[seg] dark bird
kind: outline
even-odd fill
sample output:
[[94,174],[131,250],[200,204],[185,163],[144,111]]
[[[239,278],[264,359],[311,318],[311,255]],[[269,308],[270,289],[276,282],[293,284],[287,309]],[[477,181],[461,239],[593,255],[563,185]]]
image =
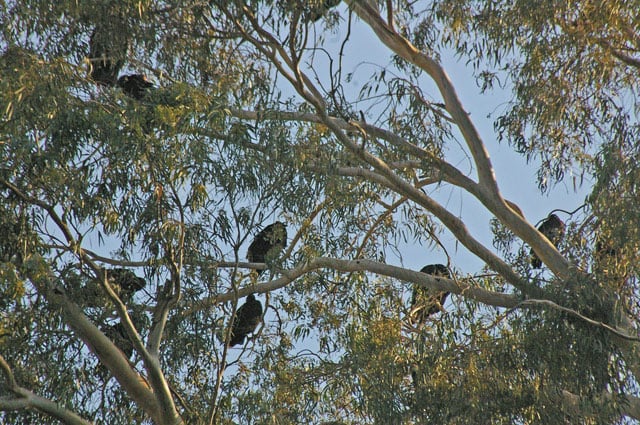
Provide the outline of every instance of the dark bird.
[[[279,255],[282,250],[287,246],[287,234],[286,227],[283,223],[278,221],[264,228],[255,238],[249,247],[247,254],[247,259],[253,263],[264,263],[268,260],[271,260]],[[264,271],[264,269],[257,271],[259,277]]]
[[[114,268],[112,269],[102,269],[107,276],[108,282],[114,291],[122,301],[126,303],[130,302],[135,292],[143,289],[146,285],[146,279],[137,276],[130,270],[123,268]],[[77,291],[76,295],[81,302],[88,307],[102,307],[109,304],[105,291],[102,287],[101,282],[102,276],[97,279],[90,279],[86,284]]]
[[230,348],[238,344],[243,344],[246,336],[250,333],[252,333],[261,321],[262,313],[262,306],[260,301],[256,300],[254,295],[250,294],[243,305],[238,308],[232,322],[232,327],[229,344],[228,344]]
[[[424,323],[428,317],[440,311],[450,292],[436,292],[429,288],[415,285],[411,301],[411,309],[409,314],[410,322],[414,324],[420,323]],[[420,270],[423,273],[438,277],[452,278],[447,266],[440,264],[432,264],[424,267]]]
[[132,297],[135,292],[143,289],[146,285],[146,279],[136,276],[131,270],[124,268],[115,268],[106,270],[107,275],[109,282],[114,288],[116,292],[123,301],[128,300]]
[[311,21],[315,22],[322,18],[330,9],[340,4],[341,0],[321,0],[314,3],[310,1],[311,7],[306,20],[307,22]]
[[115,324],[107,326],[103,330],[103,332],[125,356],[128,360],[131,357],[134,351],[134,346],[127,334],[122,324],[119,322]]
[[[564,236],[565,228],[565,224],[556,214],[550,214],[540,225],[537,230],[545,236],[556,248]],[[531,256],[531,263],[532,267],[538,269],[542,267],[542,262],[532,249],[530,250]]]
[[132,74],[130,75],[123,75],[118,79],[117,84],[123,91],[127,95],[137,100],[142,100],[145,96],[148,90],[154,87],[153,83],[147,80],[146,76],[142,74]]
[[[101,329],[105,336],[122,352],[123,356],[129,360],[133,354],[134,350],[134,346],[127,334],[122,324],[119,321],[118,323],[101,327]],[[102,363],[98,363],[95,369],[96,374],[103,380],[106,382],[110,376],[108,370]]]
[[115,86],[118,74],[123,65],[127,49],[127,42],[123,35],[115,31],[106,31],[104,27],[96,27],[91,36],[89,44],[89,53],[88,57],[91,64],[90,76],[97,84],[107,86]]

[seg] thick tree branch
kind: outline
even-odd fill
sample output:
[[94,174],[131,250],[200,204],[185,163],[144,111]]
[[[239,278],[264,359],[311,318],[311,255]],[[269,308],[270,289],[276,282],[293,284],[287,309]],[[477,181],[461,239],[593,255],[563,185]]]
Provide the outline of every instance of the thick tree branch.
[[10,391],[18,396],[16,398],[0,397],[0,411],[27,409],[34,409],[57,419],[65,424],[72,425],[90,425],[93,423],[86,420],[75,413],[64,408],[58,404],[48,399],[41,397],[26,389],[18,385],[15,380],[14,376],[10,367],[2,355],[0,355],[0,368],[1,368]]
[[[171,396],[170,390],[162,373],[157,354],[153,357],[147,350],[129,316],[126,306],[111,287],[106,271],[95,264],[90,255],[83,250],[71,233],[67,225],[58,215],[53,207],[37,199],[23,193],[18,187],[7,181],[1,179],[0,182],[22,199],[45,210],[63,233],[72,251],[76,253],[82,260],[92,268],[106,293],[115,306],[126,333],[141,356],[145,364],[152,385],[161,402],[161,409],[154,407],[154,413],[157,417],[159,409],[164,422],[158,423],[181,423]],[[103,344],[97,339],[90,343],[91,335],[106,338],[96,327],[89,323],[92,326],[85,329],[85,334],[81,336],[87,345],[94,348],[94,351],[102,361],[103,359],[100,354],[104,350],[95,348]],[[80,309],[72,314],[77,320],[78,314],[87,320]],[[68,305],[67,313],[70,314],[72,309],[77,309],[77,305]],[[116,375],[116,370],[111,368],[109,363],[105,362],[106,366]],[[112,363],[118,366],[118,370],[123,371],[122,364]],[[74,323],[68,322],[69,326],[74,327]],[[91,331],[91,327],[96,330],[96,334]],[[111,348],[115,348],[111,342]],[[143,397],[142,393],[137,396]],[[111,351],[111,356],[115,352]]]
[[[182,423],[177,413],[166,415],[166,407],[160,403],[144,381],[131,367],[128,361],[121,352],[84,314],[82,310],[53,284],[48,272],[43,272],[43,267],[47,267],[42,259],[38,261],[35,257],[30,260],[33,272],[30,278],[38,289],[54,307],[61,309],[66,322],[112,373],[116,379],[125,390],[157,424],[177,424]],[[125,328],[130,327],[129,336],[136,346],[143,345],[127,313],[125,317],[128,323],[122,322],[123,318],[121,315],[121,323],[125,323]],[[158,361],[152,364],[153,360],[147,353],[148,361],[152,367],[160,370]],[[132,339],[132,332],[136,339]]]
[[389,27],[375,9],[366,2],[354,1],[349,3],[357,14],[369,25],[383,43],[395,53],[407,61],[422,69],[434,80],[445,102],[446,107],[462,133],[474,159],[477,168],[481,191],[485,194],[479,199],[502,220],[520,237],[530,243],[543,262],[547,263],[555,274],[564,279],[569,278],[572,273],[568,263],[552,244],[522,218],[514,215],[505,205],[500,193],[488,153],[475,127],[471,121],[456,93],[455,89],[442,67],[437,62],[427,55],[419,51],[406,39]]
[[284,287],[298,278],[314,270],[324,268],[347,272],[369,271],[373,273],[424,286],[439,291],[447,291],[465,296],[487,305],[497,307],[514,308],[522,301],[519,297],[514,295],[494,292],[478,287],[448,279],[433,276],[399,267],[364,259],[350,260],[322,257],[317,257],[302,265],[290,270],[279,270],[283,277],[263,283],[248,286],[196,302],[192,306],[181,313],[181,317],[186,317],[215,305],[244,297],[252,293],[267,293]]
[[477,130],[469,118],[460,101],[453,85],[442,67],[434,60],[418,50],[407,40],[395,31],[392,27],[388,26],[377,10],[368,3],[361,1],[348,1],[356,14],[368,24],[382,42],[394,52],[407,61],[424,70],[431,77],[438,87],[445,103],[445,107],[459,128],[471,152],[478,171],[480,184],[495,193],[499,193],[492,165],[488,154]]

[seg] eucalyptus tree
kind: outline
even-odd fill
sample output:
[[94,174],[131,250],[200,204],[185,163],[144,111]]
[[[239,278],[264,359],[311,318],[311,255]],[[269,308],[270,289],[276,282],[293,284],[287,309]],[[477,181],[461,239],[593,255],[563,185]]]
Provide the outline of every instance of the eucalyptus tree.
[[[637,1],[503,2],[469,1],[222,1],[198,2],[106,1],[46,3],[26,0],[3,2],[1,11],[0,236],[2,310],[0,317],[0,417],[7,423],[61,422],[70,424],[381,423],[621,423],[640,418],[638,333],[639,156],[636,94],[640,64]],[[542,193],[569,179],[589,190],[584,206],[563,216],[567,229],[562,241],[550,241],[522,211],[528,209],[504,198],[479,126],[492,121],[493,138],[539,166],[537,183]],[[471,116],[442,63],[454,54],[478,83],[480,97],[507,91],[509,103],[493,118]],[[486,265],[481,271],[447,261],[451,277],[421,273],[401,265],[408,252],[449,257],[443,238],[450,238]],[[361,84],[345,65],[354,33],[368,31],[370,41],[388,50]],[[229,349],[233,321],[242,299],[253,294],[265,306],[262,322],[240,349]],[[246,262],[246,248],[261,230],[278,221],[288,226],[286,248],[258,263]],[[410,320],[410,295],[416,286],[451,295],[448,304],[418,324]],[[494,241],[487,241],[442,199],[452,189],[462,194],[467,206],[490,215]],[[543,268],[531,269],[531,249]],[[468,155],[470,166],[459,166],[458,155]],[[118,280],[126,273],[132,286]]]

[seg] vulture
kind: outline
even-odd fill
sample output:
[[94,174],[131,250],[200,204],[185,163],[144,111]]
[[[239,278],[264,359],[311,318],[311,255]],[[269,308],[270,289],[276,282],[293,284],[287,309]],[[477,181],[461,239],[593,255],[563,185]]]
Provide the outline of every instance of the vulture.
[[[564,236],[565,228],[565,224],[556,214],[550,214],[540,225],[537,230],[545,236],[556,248]],[[535,253],[532,248],[530,252],[531,256],[531,264],[533,268],[538,269],[542,267],[542,262]]]
[[[287,234],[286,227],[283,223],[278,221],[264,228],[255,238],[249,247],[247,254],[247,259],[253,263],[265,263],[267,259],[274,259],[287,245]],[[259,277],[264,271],[264,269],[257,271]]]
[[121,34],[113,34],[104,30],[102,27],[96,27],[90,38],[89,47],[89,53],[88,57],[91,63],[91,69],[90,76],[97,84],[107,86],[115,86],[118,74],[124,63],[124,59],[127,49],[127,43]]
[[[450,292],[443,292],[435,293],[432,289],[415,285],[411,301],[410,322],[414,324],[424,323],[428,317],[440,311]],[[420,272],[439,277],[451,278],[451,274],[446,266],[441,264],[431,264],[422,268]]]
[[129,269],[121,268],[107,269],[106,271],[109,282],[122,300],[129,300],[133,295],[136,292],[143,289],[146,285],[145,279],[137,276]]
[[232,326],[229,344],[228,344],[230,348],[238,344],[243,344],[246,336],[250,333],[252,333],[260,322],[262,315],[262,306],[260,301],[256,300],[254,295],[250,294],[246,299],[245,303],[237,309],[235,316],[232,321]]
[[146,76],[142,74],[132,74],[130,75],[123,75],[118,79],[117,84],[123,91],[127,95],[137,100],[141,100],[145,97],[147,90],[154,87],[153,83],[147,80]]

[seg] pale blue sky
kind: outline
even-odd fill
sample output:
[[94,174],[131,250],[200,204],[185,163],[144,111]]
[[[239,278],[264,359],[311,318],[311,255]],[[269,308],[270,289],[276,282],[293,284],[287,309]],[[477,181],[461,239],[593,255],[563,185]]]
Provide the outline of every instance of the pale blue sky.
[[[444,67],[455,87],[459,96],[483,139],[491,157],[500,189],[504,197],[518,204],[529,221],[534,224],[545,217],[551,210],[560,208],[571,212],[583,203],[588,191],[589,182],[585,182],[585,186],[574,192],[571,176],[566,176],[566,181],[551,188],[548,193],[542,194],[537,186],[536,175],[538,163],[534,162],[527,164],[526,159],[505,143],[499,144],[493,126],[493,121],[505,107],[510,95],[508,91],[496,89],[489,94],[481,95],[470,68],[451,54],[443,57]],[[345,84],[348,93],[355,97],[376,66],[384,66],[390,63],[391,53],[375,36],[368,26],[354,16],[349,42],[345,46],[343,61],[345,73],[354,73],[353,81]],[[491,216],[478,202],[456,190],[445,187],[434,197],[455,213],[461,216],[474,236],[491,248],[492,237],[489,222]],[[459,244],[455,245],[455,238],[445,234],[443,241],[452,256],[456,268],[465,273],[478,273],[484,264]],[[408,248],[403,253],[404,266],[417,269],[430,262],[446,262],[446,257],[436,249],[431,256],[421,249]],[[337,34],[327,36],[326,48],[334,53],[340,49],[347,26],[343,21]],[[448,146],[447,160],[453,164],[458,165],[464,170],[468,169],[468,163],[457,146]],[[434,101],[440,102],[439,93],[426,77],[424,90],[431,94]],[[393,263],[394,259],[388,255],[387,262]]]

